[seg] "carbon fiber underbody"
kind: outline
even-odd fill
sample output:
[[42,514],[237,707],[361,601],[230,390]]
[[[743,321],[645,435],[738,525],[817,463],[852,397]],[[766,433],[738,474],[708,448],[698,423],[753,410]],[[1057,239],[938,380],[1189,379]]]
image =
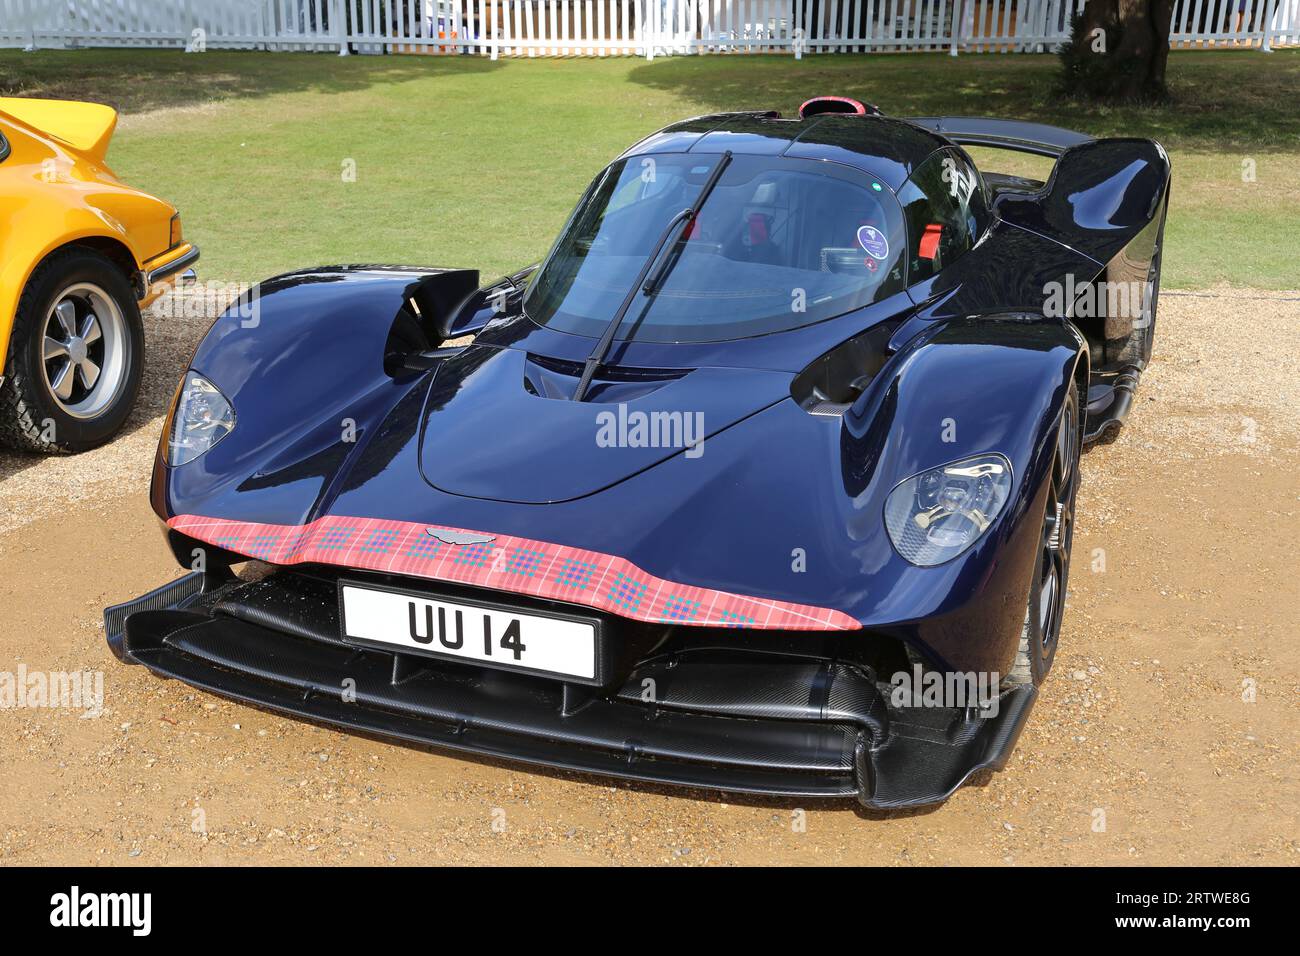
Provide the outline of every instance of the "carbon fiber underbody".
[[[979,769],[1002,767],[1033,702],[1034,689],[1022,686],[1003,693],[995,716],[982,717],[969,708],[893,707],[876,673],[891,662],[846,644],[853,637],[769,639],[756,646],[742,629],[677,639],[672,630],[610,619],[611,642],[619,645],[609,686],[594,687],[409,654],[359,649],[342,641],[329,573],[280,574],[257,583],[193,574],[105,612],[107,639],[117,657],[221,695],[297,716],[419,744],[628,779],[789,797],[857,798],[864,806],[883,809],[941,802]],[[543,601],[520,610],[545,610]]]

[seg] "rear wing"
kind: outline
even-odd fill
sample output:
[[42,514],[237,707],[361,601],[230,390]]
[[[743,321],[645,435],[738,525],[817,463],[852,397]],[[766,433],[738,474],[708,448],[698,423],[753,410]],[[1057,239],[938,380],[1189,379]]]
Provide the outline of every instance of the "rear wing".
[[1079,132],[1042,124],[993,118],[947,117],[919,117],[906,120],[936,133],[960,145],[1000,148],[1055,158],[1068,148],[1092,141],[1092,137]]
[[1079,132],[1043,124],[982,117],[920,117],[907,120],[962,146],[988,147],[1044,156],[1055,161],[1046,183],[1009,175],[984,173],[985,181],[994,187],[993,203],[1002,220],[1058,241],[1102,265],[1110,262],[1147,228],[1152,244],[1163,220],[1171,173],[1168,155],[1158,141],[1129,137],[1095,138]]
[[38,133],[58,140],[98,162],[103,162],[117,122],[117,112],[110,107],[93,103],[13,97],[0,97],[0,112]]

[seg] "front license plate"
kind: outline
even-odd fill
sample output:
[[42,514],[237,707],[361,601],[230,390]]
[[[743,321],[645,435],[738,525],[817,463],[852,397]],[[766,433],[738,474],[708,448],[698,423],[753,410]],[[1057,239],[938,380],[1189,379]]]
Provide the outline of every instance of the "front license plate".
[[597,660],[596,626],[588,621],[523,613],[506,607],[430,598],[410,593],[341,583],[342,639],[349,643],[399,649],[415,653],[592,680],[596,678]]

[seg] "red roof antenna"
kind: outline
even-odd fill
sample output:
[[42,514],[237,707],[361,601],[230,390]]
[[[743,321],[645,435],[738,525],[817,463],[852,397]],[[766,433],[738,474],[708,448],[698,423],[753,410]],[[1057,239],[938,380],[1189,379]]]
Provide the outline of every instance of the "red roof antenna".
[[805,119],[816,115],[827,114],[866,115],[880,115],[880,110],[876,107],[847,97],[831,96],[819,96],[807,100],[800,106],[799,117]]

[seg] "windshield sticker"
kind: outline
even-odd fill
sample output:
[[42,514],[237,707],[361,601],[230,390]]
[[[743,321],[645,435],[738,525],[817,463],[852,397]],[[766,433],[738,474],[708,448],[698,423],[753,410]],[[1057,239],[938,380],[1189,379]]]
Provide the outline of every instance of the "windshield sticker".
[[860,245],[870,256],[877,260],[883,261],[888,258],[889,248],[887,240],[883,233],[871,225],[864,225],[858,229],[857,238]]

